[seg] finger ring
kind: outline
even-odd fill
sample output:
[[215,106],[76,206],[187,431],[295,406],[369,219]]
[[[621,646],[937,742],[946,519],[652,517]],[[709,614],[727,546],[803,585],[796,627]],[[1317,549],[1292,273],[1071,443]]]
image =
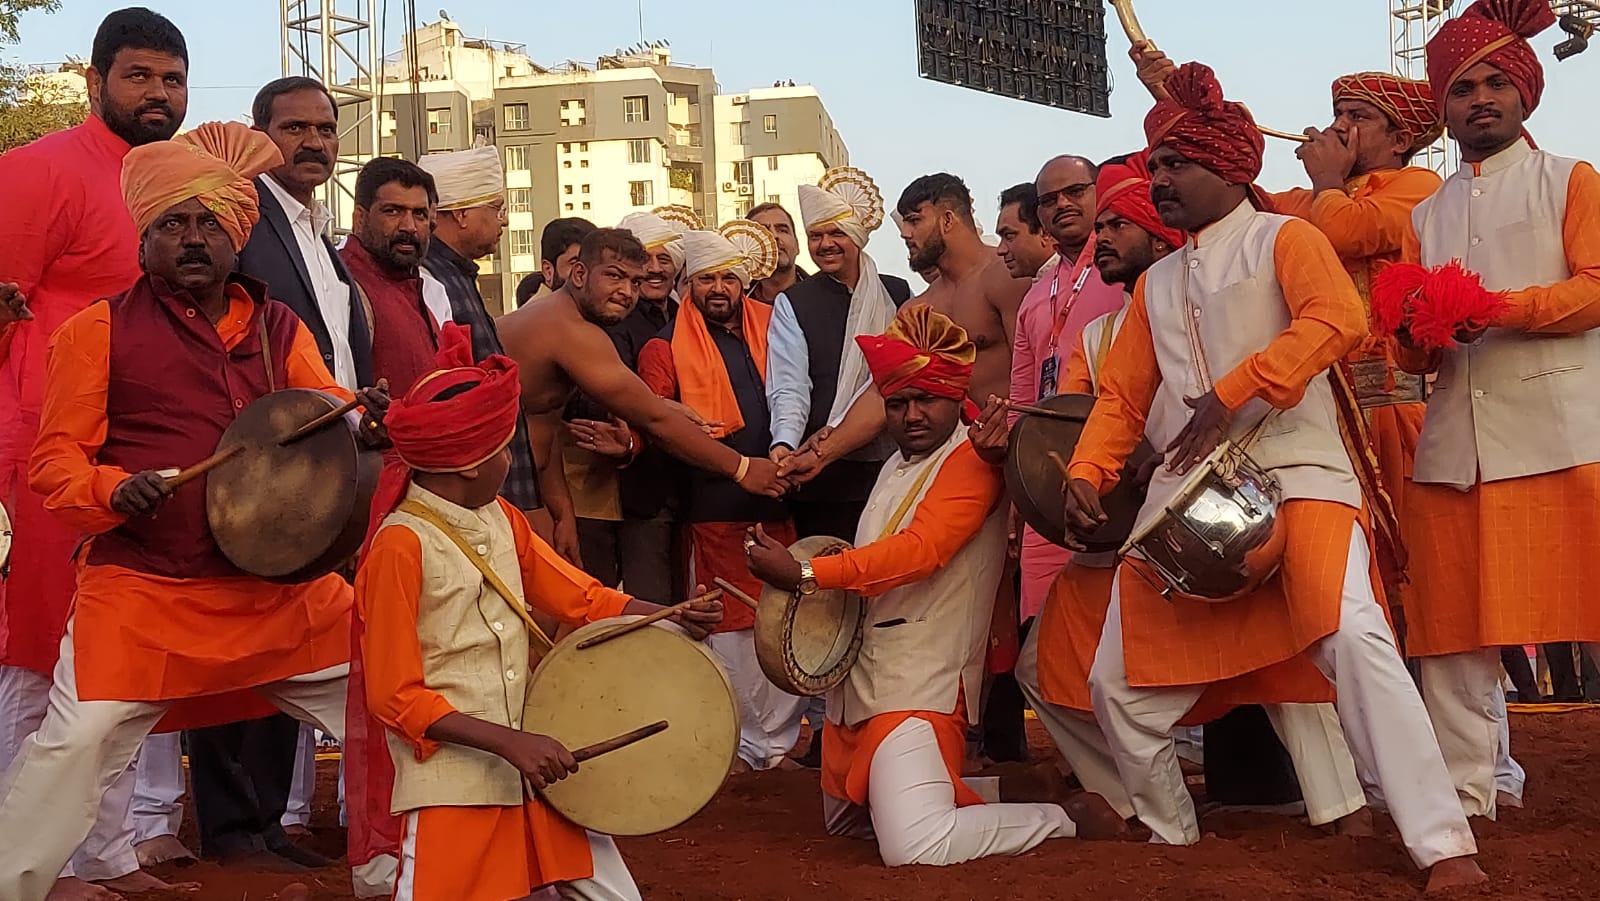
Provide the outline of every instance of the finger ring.
[[367,420],[367,425],[369,429],[378,429],[378,421],[371,419]]

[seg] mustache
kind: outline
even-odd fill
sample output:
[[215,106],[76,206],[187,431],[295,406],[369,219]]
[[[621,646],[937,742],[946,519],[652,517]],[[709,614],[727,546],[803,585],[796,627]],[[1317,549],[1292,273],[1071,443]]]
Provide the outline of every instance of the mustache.
[[143,115],[148,112],[160,112],[164,114],[169,118],[175,118],[175,114],[170,104],[165,101],[150,101],[140,106],[135,110],[134,115],[136,118]]
[[180,253],[176,259],[176,265],[180,266],[192,264],[205,265],[210,266],[213,262],[212,258],[208,251],[199,248],[186,250]]
[[710,293],[706,296],[705,300],[708,301],[718,300],[731,303],[732,297],[725,292],[718,291]]
[[392,248],[408,243],[419,247],[421,243],[420,238],[415,232],[399,232],[389,239],[388,246]]
[[1176,191],[1171,189],[1153,188],[1151,194],[1152,203],[1159,203],[1165,201],[1179,201],[1180,199]]
[[323,151],[311,149],[302,149],[296,152],[292,161],[294,163],[311,162],[327,165],[331,163],[331,158]]

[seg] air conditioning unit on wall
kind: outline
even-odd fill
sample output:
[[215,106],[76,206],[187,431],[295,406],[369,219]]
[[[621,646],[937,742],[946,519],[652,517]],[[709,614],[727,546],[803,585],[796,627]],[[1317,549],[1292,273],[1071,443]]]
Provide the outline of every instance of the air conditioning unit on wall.
[[733,192],[735,189],[735,183],[731,181],[722,182],[722,192]]
[[753,196],[753,186],[748,184],[740,184],[737,193],[741,196]]

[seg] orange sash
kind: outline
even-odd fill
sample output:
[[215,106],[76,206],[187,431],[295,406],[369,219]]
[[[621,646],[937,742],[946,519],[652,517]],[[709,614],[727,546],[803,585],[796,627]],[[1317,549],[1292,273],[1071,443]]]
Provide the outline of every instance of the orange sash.
[[[686,299],[680,305],[671,342],[681,402],[696,412],[708,422],[719,424],[710,434],[719,439],[741,431],[744,423],[730,379],[703,315],[692,301]],[[741,301],[743,338],[764,382],[767,368],[767,333],[773,307],[745,296]]]

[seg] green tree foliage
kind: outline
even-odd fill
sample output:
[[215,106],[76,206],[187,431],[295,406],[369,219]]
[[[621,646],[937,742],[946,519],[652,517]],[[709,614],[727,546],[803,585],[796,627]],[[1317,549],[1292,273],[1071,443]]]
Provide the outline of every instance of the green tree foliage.
[[[0,60],[0,152],[29,142],[43,135],[78,123],[88,114],[87,105],[61,86],[30,77],[23,67]],[[22,14],[30,12],[53,12],[59,8],[59,0],[0,0],[0,53],[20,42],[19,20]]]

